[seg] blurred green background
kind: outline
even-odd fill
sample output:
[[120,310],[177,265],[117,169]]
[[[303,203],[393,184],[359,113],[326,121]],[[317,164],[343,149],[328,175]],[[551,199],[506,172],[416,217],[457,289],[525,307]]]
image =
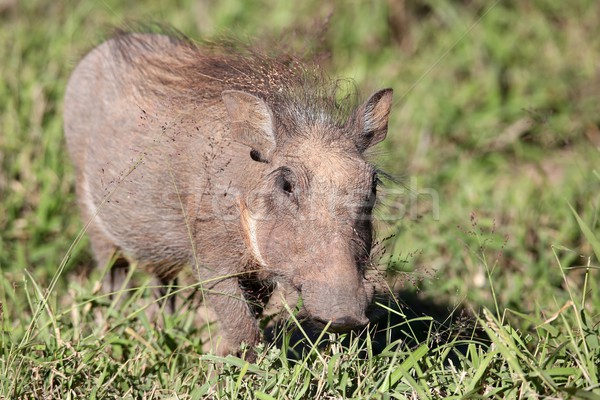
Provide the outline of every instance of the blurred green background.
[[[305,1],[301,2],[212,0],[161,2],[1,0],[0,5],[0,265],[6,290],[20,286],[26,269],[43,285],[48,283],[82,226],[75,206],[73,170],[66,153],[62,130],[62,100],[67,78],[79,59],[108,35],[114,27],[134,26],[139,21],[154,21],[169,24],[196,40],[229,33],[244,38],[283,37],[328,55],[322,63],[330,75],[353,78],[365,96],[382,87],[393,87],[396,95],[387,139],[373,156],[396,179],[383,190],[379,211],[378,234],[386,251],[381,262],[392,270],[394,286],[453,304],[494,306],[492,284],[499,305],[527,312],[539,308],[553,313],[567,298],[561,266],[576,288],[582,285],[583,274],[578,267],[587,264],[593,248],[583,239],[569,204],[597,234],[600,196],[600,119],[598,97],[600,90],[600,2],[592,1],[555,2],[550,0],[494,1],[471,0],[387,1]],[[93,263],[85,241],[74,250],[67,265],[67,276],[78,275]],[[58,281],[58,293],[68,289],[68,278]],[[17,305],[5,308],[9,314],[22,312]],[[598,290],[591,290],[595,305],[600,304]]]

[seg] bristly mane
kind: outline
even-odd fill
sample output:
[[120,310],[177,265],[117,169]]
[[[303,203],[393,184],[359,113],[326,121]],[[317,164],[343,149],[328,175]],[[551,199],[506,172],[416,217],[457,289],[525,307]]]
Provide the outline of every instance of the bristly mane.
[[261,98],[270,106],[278,123],[283,124],[288,134],[300,134],[298,127],[317,124],[341,126],[345,124],[357,102],[357,92],[352,80],[330,79],[316,63],[285,52],[274,50],[267,51],[258,46],[251,46],[236,40],[224,39],[208,44],[197,44],[182,35],[147,35],[121,32],[115,38],[112,51],[114,56],[137,71],[146,90],[160,96],[168,96],[170,101],[182,104],[220,99],[222,90],[242,90]]

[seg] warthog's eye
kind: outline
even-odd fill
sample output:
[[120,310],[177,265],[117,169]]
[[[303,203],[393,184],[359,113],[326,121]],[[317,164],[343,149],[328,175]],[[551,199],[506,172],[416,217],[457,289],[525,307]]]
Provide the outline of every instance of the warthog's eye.
[[284,193],[288,195],[292,195],[294,192],[294,187],[293,183],[284,176],[280,176],[277,180],[278,186]]
[[288,179],[283,178],[282,186],[282,190],[286,193],[288,194],[292,194],[293,192],[293,187],[292,183],[287,180]]
[[294,194],[295,190],[295,185],[293,172],[289,168],[283,167],[279,169],[279,173],[276,179],[276,183],[277,187],[281,189],[286,195],[290,196]]

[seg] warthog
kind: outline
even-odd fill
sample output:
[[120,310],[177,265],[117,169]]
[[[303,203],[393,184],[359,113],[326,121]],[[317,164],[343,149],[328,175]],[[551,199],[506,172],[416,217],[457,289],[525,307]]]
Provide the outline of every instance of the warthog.
[[392,89],[375,92],[363,105],[353,105],[354,94],[341,100],[335,81],[327,78],[314,64],[300,62],[292,56],[274,55],[236,45],[197,45],[186,39],[156,34],[122,33],[93,49],[76,67],[66,88],[64,124],[68,148],[76,169],[78,202],[85,221],[91,221],[88,231],[97,265],[105,266],[115,261],[104,283],[109,292],[119,288],[129,263],[135,262],[165,284],[174,280],[184,267],[191,267],[203,287],[206,302],[219,318],[221,339],[218,354],[237,352],[243,342],[253,346],[261,339],[256,318],[247,300],[247,284],[278,282],[298,290],[306,315],[339,331],[369,323],[364,313],[374,291],[364,278],[373,242],[372,212],[378,182],[377,169],[363,157],[366,150],[385,138],[392,101]]

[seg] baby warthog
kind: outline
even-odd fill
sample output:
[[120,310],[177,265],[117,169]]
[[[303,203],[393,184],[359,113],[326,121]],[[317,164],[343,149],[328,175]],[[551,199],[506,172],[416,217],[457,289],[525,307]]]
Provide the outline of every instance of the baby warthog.
[[185,39],[157,34],[123,33],[94,48],[76,67],[66,89],[64,123],[68,149],[76,168],[78,201],[85,222],[91,221],[88,230],[97,264],[101,267],[114,262],[104,284],[107,291],[120,289],[128,264],[136,263],[165,284],[172,282],[185,266],[191,267],[201,285],[207,305],[215,311],[220,323],[218,354],[238,353],[242,342],[252,346],[260,340],[260,334],[247,287],[278,282],[300,293],[304,311],[310,318],[340,331],[368,324],[365,311],[374,290],[364,277],[372,246],[372,214],[378,180],[376,168],[364,159],[365,150],[385,139],[392,100],[392,89],[377,91],[361,105],[353,104],[354,95],[341,96],[337,81],[328,79],[316,66],[285,55],[275,55],[234,44],[200,46]]

